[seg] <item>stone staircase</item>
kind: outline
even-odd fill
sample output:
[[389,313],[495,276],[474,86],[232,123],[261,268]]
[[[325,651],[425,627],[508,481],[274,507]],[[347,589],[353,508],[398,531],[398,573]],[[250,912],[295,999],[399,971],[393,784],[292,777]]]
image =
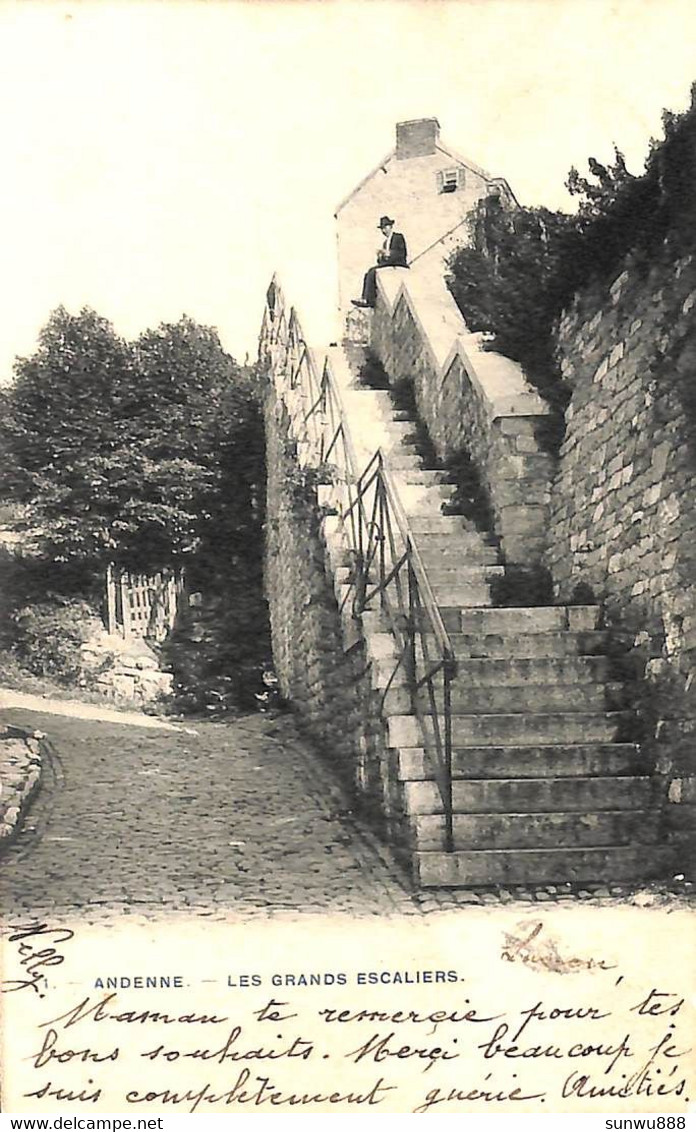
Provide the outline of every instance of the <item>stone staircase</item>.
[[[389,748],[396,753],[399,811],[391,820],[408,851],[417,881],[423,887],[629,882],[659,874],[658,805],[650,766],[634,740],[634,718],[625,708],[625,688],[614,679],[601,610],[595,606],[495,607],[492,587],[506,575],[495,538],[461,515],[443,514],[457,490],[442,471],[424,467],[414,440],[415,422],[395,407],[389,390],[362,387],[359,376],[364,354],[357,345],[331,350],[331,366],[339,384],[351,432],[365,459],[382,446],[456,656],[457,672],[452,688],[454,852],[445,852],[445,817],[433,761],[432,721],[412,714],[404,673],[394,675],[396,644],[377,611],[363,613],[363,634],[381,704]],[[346,585],[346,567],[334,562],[338,596]]]

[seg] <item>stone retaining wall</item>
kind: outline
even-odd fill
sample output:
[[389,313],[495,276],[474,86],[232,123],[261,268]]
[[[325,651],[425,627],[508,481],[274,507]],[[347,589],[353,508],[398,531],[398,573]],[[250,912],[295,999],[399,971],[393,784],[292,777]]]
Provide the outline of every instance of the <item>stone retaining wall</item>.
[[159,668],[159,658],[147,642],[139,638],[125,640],[116,634],[102,632],[90,638],[81,648],[81,667],[79,679],[79,687],[98,692],[117,703],[142,706],[154,704],[172,694],[173,676]]
[[41,746],[42,733],[31,733],[12,726],[0,727],[0,852],[12,840],[19,830],[27,809],[40,784],[42,755]]
[[322,520],[313,470],[300,468],[291,434],[289,418],[282,402],[271,389],[266,399],[267,505],[267,532],[265,584],[270,616],[274,661],[281,692],[291,704],[301,728],[373,820],[376,828],[385,830],[398,803],[389,798],[397,777],[384,741],[382,721],[376,706],[365,645],[357,622],[351,643],[345,640],[335,593],[332,567],[325,531],[328,520]]
[[568,599],[580,584],[591,589],[615,625],[625,630],[644,681],[639,706],[668,791],[667,834],[676,840],[694,825],[696,814],[696,456],[693,385],[696,371],[696,263],[693,257],[665,256],[649,272],[630,262],[611,285],[595,284],[584,289],[562,321],[558,338],[563,372],[573,389],[559,469],[552,490],[547,559],[559,598]]
[[393,383],[406,379],[412,382],[418,411],[427,428],[439,458],[445,463],[463,450],[472,459],[491,507],[495,528],[506,562],[530,566],[540,561],[544,550],[552,461],[538,440],[549,408],[527,382],[518,364],[502,356],[482,349],[480,336],[470,334],[442,279],[405,271],[379,272],[377,304],[372,321],[371,346]]

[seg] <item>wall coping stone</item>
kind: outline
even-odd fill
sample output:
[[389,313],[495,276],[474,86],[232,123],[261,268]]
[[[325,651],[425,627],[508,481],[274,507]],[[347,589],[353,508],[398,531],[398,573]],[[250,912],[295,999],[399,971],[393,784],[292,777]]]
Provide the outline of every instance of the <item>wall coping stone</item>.
[[549,414],[549,406],[528,382],[520,365],[498,353],[482,348],[483,335],[470,332],[443,278],[428,266],[422,269],[394,268],[377,272],[378,289],[391,317],[402,298],[406,302],[433,360],[442,383],[455,360],[459,358],[491,421],[504,416],[540,416]]

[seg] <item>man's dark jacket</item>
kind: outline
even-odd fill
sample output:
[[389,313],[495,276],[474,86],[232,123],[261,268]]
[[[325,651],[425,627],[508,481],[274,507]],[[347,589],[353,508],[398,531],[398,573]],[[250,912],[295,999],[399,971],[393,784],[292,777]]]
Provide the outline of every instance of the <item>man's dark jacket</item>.
[[405,237],[400,233],[395,231],[392,234],[389,251],[381,261],[379,266],[407,266],[407,251]]

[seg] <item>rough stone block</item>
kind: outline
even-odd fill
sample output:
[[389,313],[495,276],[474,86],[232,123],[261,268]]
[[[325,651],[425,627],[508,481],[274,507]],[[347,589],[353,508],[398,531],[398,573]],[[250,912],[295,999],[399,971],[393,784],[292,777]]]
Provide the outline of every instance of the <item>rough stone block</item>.
[[605,357],[596,369],[592,380],[595,383],[599,383],[605,376],[609,367],[608,357]]
[[516,450],[521,453],[534,453],[539,451],[539,446],[536,440],[533,436],[520,435],[516,439]]
[[618,364],[619,361],[624,357],[625,349],[625,344],[622,340],[613,348],[609,356],[609,366],[612,367]]

